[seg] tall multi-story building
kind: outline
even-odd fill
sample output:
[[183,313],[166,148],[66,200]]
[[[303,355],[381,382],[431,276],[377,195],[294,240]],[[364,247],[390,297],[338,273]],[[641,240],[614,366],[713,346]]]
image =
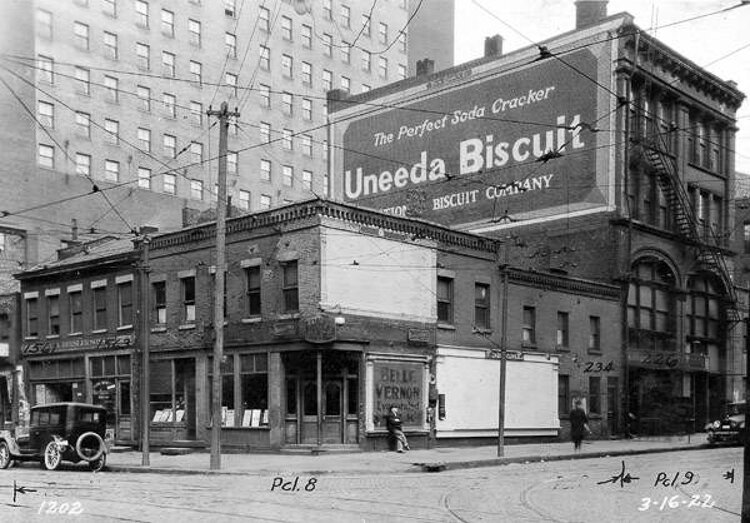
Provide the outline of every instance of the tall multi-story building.
[[[198,0],[7,0],[0,5],[0,117],[5,124],[0,132],[3,194],[0,223],[26,231],[30,264],[46,260],[61,246],[59,238],[70,238],[73,219],[81,240],[107,233],[130,234],[146,223],[168,229],[181,226],[183,206],[203,210],[216,201],[218,128],[206,112],[224,102],[241,115],[231,121],[227,158],[228,194],[234,207],[251,212],[327,191],[326,91],[336,88],[355,94],[409,76],[409,9],[419,9],[420,19],[429,19],[430,9],[447,10],[442,19],[452,18],[452,0],[431,7],[429,2],[410,7],[407,0],[386,0],[376,3],[333,0],[312,1]],[[440,41],[452,53],[453,35],[443,34]]]

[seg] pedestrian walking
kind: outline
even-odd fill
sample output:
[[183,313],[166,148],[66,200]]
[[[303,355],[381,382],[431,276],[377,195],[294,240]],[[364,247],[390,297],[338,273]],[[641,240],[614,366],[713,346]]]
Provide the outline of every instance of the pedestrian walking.
[[390,436],[395,442],[396,452],[403,453],[405,449],[410,450],[407,440],[403,432],[401,419],[397,407],[392,406],[386,418],[386,426]]
[[588,425],[588,419],[586,414],[582,407],[581,408],[582,403],[580,399],[576,399],[574,409],[570,412],[571,434],[571,438],[574,444],[574,450],[579,453],[581,449],[581,444],[586,434],[590,432]]

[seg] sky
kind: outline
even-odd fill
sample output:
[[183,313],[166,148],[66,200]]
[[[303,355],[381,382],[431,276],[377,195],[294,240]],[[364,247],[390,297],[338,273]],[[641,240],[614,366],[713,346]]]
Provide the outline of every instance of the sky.
[[[743,6],[741,0],[609,0],[607,7],[608,15],[627,12],[634,16],[635,24],[679,53],[723,80],[734,80],[741,91],[748,95],[737,114],[736,170],[750,174],[750,0]],[[484,49],[484,37],[496,34],[503,36],[503,51],[508,52],[574,29],[575,23],[575,0],[456,0],[456,32],[455,63],[459,64],[482,56]],[[688,21],[687,19],[742,5],[730,11]],[[682,22],[669,27],[662,27],[676,22]]]

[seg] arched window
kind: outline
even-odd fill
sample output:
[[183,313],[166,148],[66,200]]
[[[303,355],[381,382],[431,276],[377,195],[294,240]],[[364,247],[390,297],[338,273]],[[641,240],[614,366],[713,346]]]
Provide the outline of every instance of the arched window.
[[701,352],[705,353],[713,346],[718,347],[723,339],[721,326],[724,316],[724,310],[721,304],[721,290],[712,277],[705,275],[694,275],[689,278],[688,283],[689,294],[686,303],[686,314],[688,322],[687,328],[689,336],[694,348]]
[[633,268],[633,278],[629,286],[628,299],[628,326],[631,331],[630,343],[640,349],[658,350],[674,350],[674,336],[675,332],[674,307],[676,287],[674,274],[665,263],[654,259],[645,259],[637,262]]

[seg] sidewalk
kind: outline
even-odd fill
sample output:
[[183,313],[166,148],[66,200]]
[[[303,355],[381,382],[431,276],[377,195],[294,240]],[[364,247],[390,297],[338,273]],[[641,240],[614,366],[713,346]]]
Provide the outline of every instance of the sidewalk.
[[315,474],[371,474],[434,471],[489,466],[516,463],[588,458],[686,450],[695,450],[707,447],[704,434],[693,434],[688,442],[687,436],[622,440],[602,440],[584,441],[582,452],[576,455],[571,442],[509,445],[504,448],[504,458],[497,458],[497,446],[443,448],[415,450],[401,454],[393,452],[321,453],[317,455],[290,453],[221,454],[221,469],[217,471],[210,470],[210,453],[201,451],[183,455],[167,456],[154,452],[150,453],[150,467],[141,466],[141,453],[136,451],[116,452],[108,455],[108,470],[114,472],[150,472],[184,474],[286,475]]

